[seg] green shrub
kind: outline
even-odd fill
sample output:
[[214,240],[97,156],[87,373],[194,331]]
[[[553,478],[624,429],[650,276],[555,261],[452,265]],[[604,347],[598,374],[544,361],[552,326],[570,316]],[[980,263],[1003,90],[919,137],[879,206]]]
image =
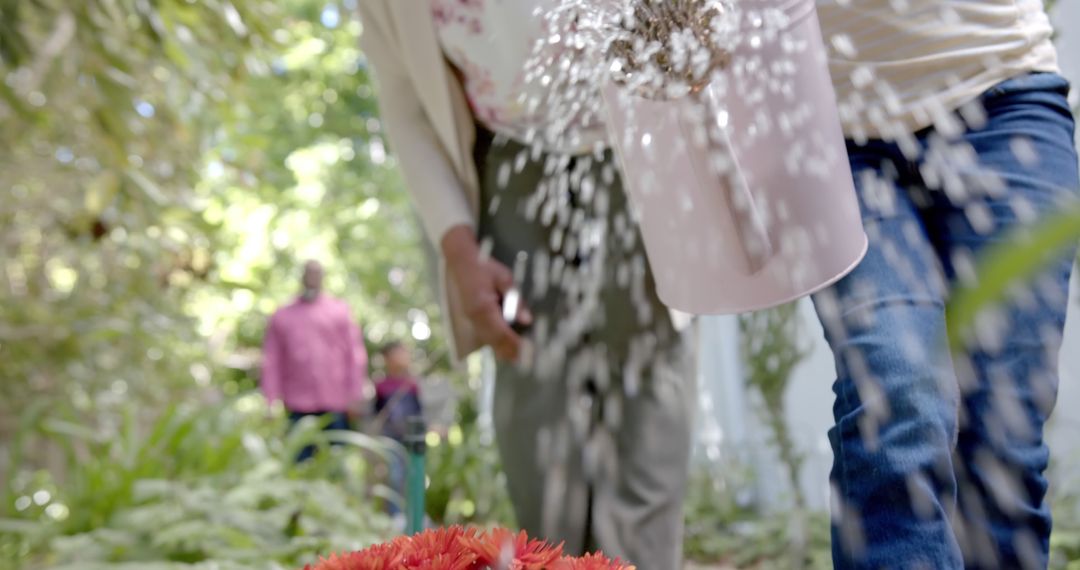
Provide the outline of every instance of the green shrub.
[[[0,524],[0,558],[16,568],[124,568],[125,563],[183,564],[218,563],[224,568],[296,568],[328,552],[361,548],[392,536],[391,524],[371,495],[370,458],[386,452],[370,440],[349,440],[354,444],[328,448],[329,439],[350,439],[323,432],[316,421],[306,421],[282,438],[283,422],[268,420],[258,397],[247,397],[208,407],[178,404],[143,427],[130,412],[113,433],[97,432],[47,417],[22,424],[66,446],[70,458],[63,473],[19,470],[4,493]],[[311,442],[323,448],[313,461],[299,466],[292,464],[297,451]]]
[[[801,512],[763,513],[754,503],[751,488],[752,474],[734,465],[725,465],[721,468],[699,467],[692,474],[685,506],[685,523],[684,552],[688,560],[704,563],[721,563],[737,568],[789,570],[795,568],[828,570],[831,566],[829,525],[826,514]],[[795,549],[797,542],[804,546]]]
[[505,486],[505,475],[502,471],[497,450],[489,435],[484,434],[477,423],[478,417],[475,402],[470,398],[464,398],[459,404],[457,421],[449,429],[446,437],[436,441],[428,449],[428,475],[430,483],[427,492],[427,514],[438,524],[474,524],[513,527],[514,517]]

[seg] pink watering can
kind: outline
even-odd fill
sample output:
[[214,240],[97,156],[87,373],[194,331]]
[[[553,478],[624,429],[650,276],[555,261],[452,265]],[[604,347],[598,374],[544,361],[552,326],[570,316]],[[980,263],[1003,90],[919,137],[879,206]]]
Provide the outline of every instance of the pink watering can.
[[[608,124],[631,202],[638,215],[646,251],[653,268],[660,298],[673,309],[696,314],[723,314],[757,310],[783,304],[825,288],[853,270],[865,254],[867,246],[813,0],[743,0],[727,5],[716,3],[713,14],[693,16],[713,40],[727,28],[728,45],[703,50],[682,24],[674,58],[657,59],[657,42],[634,41],[633,33],[658,34],[644,19],[683,9],[696,9],[709,0],[607,0],[627,15],[640,2],[621,46],[624,52],[639,54],[612,60],[612,79],[603,89]],[[666,65],[677,74],[657,72]]]

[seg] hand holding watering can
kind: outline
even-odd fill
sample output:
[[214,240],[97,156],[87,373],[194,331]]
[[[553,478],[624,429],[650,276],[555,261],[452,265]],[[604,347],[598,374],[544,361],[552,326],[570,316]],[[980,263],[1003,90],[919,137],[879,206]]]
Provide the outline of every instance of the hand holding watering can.
[[864,256],[867,246],[813,0],[606,0],[609,10],[607,53],[611,78],[603,88],[609,129],[639,221],[661,299],[675,309],[698,314],[736,313],[776,306],[820,290],[849,273]]

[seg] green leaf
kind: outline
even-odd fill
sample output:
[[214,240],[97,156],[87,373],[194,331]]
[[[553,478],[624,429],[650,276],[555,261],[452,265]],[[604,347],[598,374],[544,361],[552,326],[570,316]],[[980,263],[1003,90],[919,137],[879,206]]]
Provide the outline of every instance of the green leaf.
[[947,319],[950,344],[954,350],[961,350],[968,338],[980,312],[1006,300],[1010,291],[1015,287],[1026,283],[1048,264],[1062,255],[1064,249],[1075,246],[1080,237],[1080,204],[1073,203],[1050,216],[1034,227],[1014,233],[1012,237],[991,248],[983,257],[977,268],[978,282],[973,285],[962,287],[954,292],[947,308]]

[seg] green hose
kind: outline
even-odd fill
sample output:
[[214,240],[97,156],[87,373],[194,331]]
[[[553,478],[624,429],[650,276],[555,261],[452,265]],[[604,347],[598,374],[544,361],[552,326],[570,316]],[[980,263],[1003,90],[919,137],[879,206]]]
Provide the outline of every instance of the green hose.
[[426,441],[426,428],[422,418],[418,416],[410,419],[405,444],[408,455],[408,463],[406,493],[407,533],[413,535],[423,531],[425,515],[425,500],[426,484],[425,463]]

